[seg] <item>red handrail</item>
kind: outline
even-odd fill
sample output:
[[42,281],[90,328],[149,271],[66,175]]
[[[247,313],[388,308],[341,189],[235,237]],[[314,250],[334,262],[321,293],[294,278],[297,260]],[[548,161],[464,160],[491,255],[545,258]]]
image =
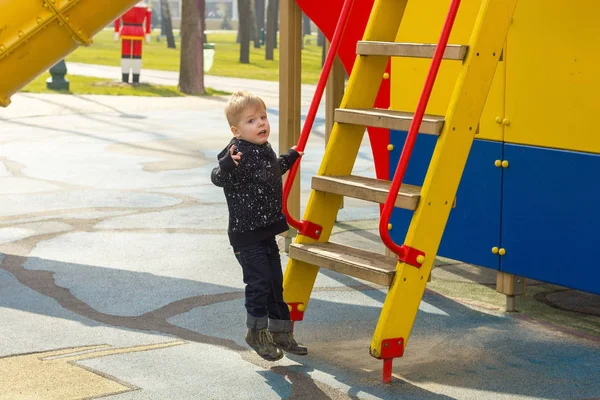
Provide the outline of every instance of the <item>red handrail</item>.
[[423,118],[431,93],[449,38],[458,10],[461,0],[453,0],[451,4],[428,74],[415,114],[414,118],[410,126],[392,183],[383,209],[379,227],[380,235],[384,244],[391,250],[402,258],[406,255],[407,249],[394,243],[389,234],[388,225],[407,167]]
[[[317,111],[319,107],[334,60],[338,50],[339,46],[354,0],[345,0],[338,22],[336,26],[330,47],[317,85],[315,94],[312,100],[296,149],[296,150],[303,153],[312,128]],[[318,238],[321,232],[319,228],[312,232],[306,232],[309,227],[317,227],[307,221],[298,221],[291,216],[288,210],[287,203],[297,171],[300,165],[300,159],[293,166],[289,173],[284,185],[283,192],[283,211],[290,225],[297,229],[302,234],[308,234],[309,236]]]

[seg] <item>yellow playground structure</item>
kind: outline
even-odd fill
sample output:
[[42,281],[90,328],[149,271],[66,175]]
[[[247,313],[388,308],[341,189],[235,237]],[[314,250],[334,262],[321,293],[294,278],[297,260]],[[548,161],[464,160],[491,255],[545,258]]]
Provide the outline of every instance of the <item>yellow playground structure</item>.
[[[303,320],[319,268],[327,268],[390,287],[370,345],[370,355],[384,361],[383,375],[386,382],[391,379],[392,360],[403,355],[437,254],[498,270],[504,294],[517,295],[515,276],[527,277],[600,294],[599,271],[589,260],[595,245],[600,187],[593,175],[600,170],[600,136],[595,133],[593,117],[600,109],[600,102],[595,99],[599,86],[600,47],[596,28],[600,4],[592,0],[462,0],[369,0],[373,4],[344,95],[338,110],[318,175],[313,178],[311,196],[302,220],[293,222],[299,233],[291,247],[284,282],[284,294],[296,321]],[[9,106],[10,96],[81,44],[91,45],[93,35],[134,4],[137,0],[0,0],[0,105]],[[331,242],[330,235],[344,195],[383,204],[380,232],[383,241],[397,257],[377,254]],[[372,179],[351,174],[367,126],[388,130],[389,178]],[[389,108],[374,108],[382,80],[391,77]]]

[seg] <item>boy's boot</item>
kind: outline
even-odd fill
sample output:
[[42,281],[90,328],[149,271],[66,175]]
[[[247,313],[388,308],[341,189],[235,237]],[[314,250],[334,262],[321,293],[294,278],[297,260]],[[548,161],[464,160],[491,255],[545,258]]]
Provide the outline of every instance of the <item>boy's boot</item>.
[[269,319],[269,330],[272,335],[274,343],[276,346],[289,353],[297,355],[307,355],[308,351],[307,348],[297,343],[293,335],[293,322],[290,320],[281,320]]
[[277,361],[283,357],[283,353],[273,342],[273,338],[267,328],[268,321],[266,317],[260,318],[254,317],[248,314],[247,321],[248,330],[245,339],[247,344],[254,349],[259,356],[268,361]]

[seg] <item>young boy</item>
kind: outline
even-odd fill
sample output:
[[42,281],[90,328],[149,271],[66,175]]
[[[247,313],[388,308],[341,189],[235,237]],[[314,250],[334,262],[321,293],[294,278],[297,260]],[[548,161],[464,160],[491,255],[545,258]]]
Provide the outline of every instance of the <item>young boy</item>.
[[239,91],[233,94],[225,110],[227,119],[234,137],[218,156],[218,166],[212,170],[211,179],[214,184],[224,189],[229,211],[228,235],[235,255],[242,268],[245,287],[245,306],[247,313],[247,328],[246,341],[262,358],[275,362],[283,357],[282,350],[299,355],[306,355],[308,350],[295,341],[288,307],[283,298],[281,261],[275,235],[290,229],[282,212],[282,176],[302,154],[293,148],[278,158],[268,142],[270,128],[265,104],[261,98],[245,91]]

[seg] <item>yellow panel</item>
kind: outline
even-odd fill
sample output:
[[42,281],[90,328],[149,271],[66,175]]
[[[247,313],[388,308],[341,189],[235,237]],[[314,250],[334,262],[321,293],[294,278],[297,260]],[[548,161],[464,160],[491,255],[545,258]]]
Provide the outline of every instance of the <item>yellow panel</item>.
[[598,29],[600,10],[600,3],[596,0],[579,0],[575,3],[568,0],[529,0],[519,2],[508,38],[507,81],[506,97],[508,118],[510,123],[505,132],[506,142],[600,153],[600,136],[597,132],[595,117],[600,114],[600,102],[597,97],[600,92],[600,34]]
[[[506,63],[501,60],[498,64],[492,85],[490,89],[480,121],[479,131],[475,138],[498,141],[504,141],[504,129],[505,125],[503,124],[505,109],[505,94],[506,72]],[[506,55],[506,46],[504,52]]]
[[[437,43],[450,5],[450,0],[430,0],[426,2],[409,2],[396,41],[401,42],[430,43]],[[391,87],[391,105],[393,109],[414,112],[424,84],[431,60],[427,59],[393,58],[392,62]],[[462,66],[460,62],[444,60],[440,68],[427,110],[429,114],[445,115],[455,83]],[[504,97],[503,85],[504,71],[499,71],[488,96],[493,98],[486,107],[482,117],[482,127],[478,135],[480,139],[502,140],[503,128],[495,123],[496,115],[503,115]],[[460,7],[449,42],[451,44],[467,44],[470,38],[481,0],[463,0]]]
[[72,51],[79,45],[91,44],[91,37],[137,2],[136,0],[115,0],[106,2],[93,0],[2,0],[0,4],[0,73],[0,106],[7,106],[10,102],[10,96],[23,87],[41,73],[49,68]]

